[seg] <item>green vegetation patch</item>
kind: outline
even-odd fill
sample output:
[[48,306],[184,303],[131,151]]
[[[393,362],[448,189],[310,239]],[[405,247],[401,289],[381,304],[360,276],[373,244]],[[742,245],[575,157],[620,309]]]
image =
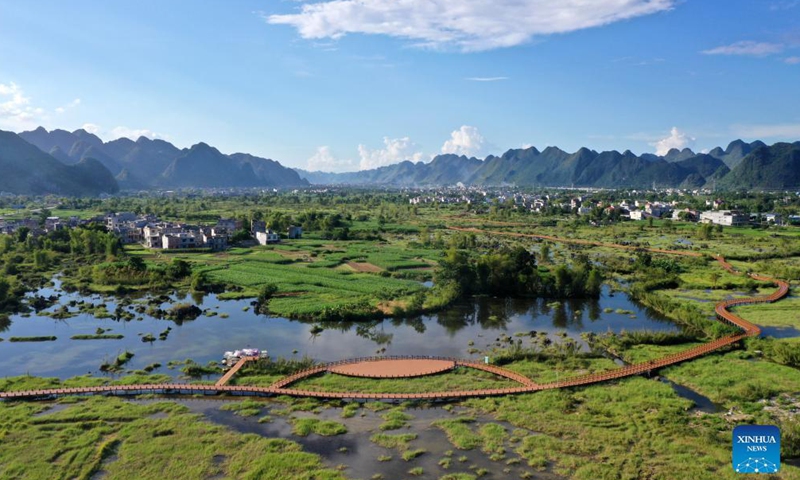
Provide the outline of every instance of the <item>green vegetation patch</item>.
[[131,478],[160,480],[164,478],[187,479],[220,477],[233,478],[303,478],[344,479],[341,473],[324,467],[318,456],[302,452],[300,445],[290,441],[237,433],[223,427],[205,422],[202,416],[189,413],[185,407],[169,402],[140,404],[109,397],[94,397],[74,403],[61,411],[46,413],[47,403],[0,403],[3,445],[0,451],[0,476],[8,478],[89,478],[101,471],[109,478]]
[[322,436],[332,436],[345,434],[348,431],[346,426],[338,422],[329,420],[323,420],[315,418],[291,418],[290,421],[293,427],[293,433],[299,436],[305,437],[312,433]]
[[327,374],[303,380],[295,384],[295,388],[308,390],[374,393],[419,393],[443,391],[456,391],[486,389],[513,388],[520,386],[515,382],[489,373],[467,368],[461,368],[453,371],[425,377],[396,379],[376,379],[351,377],[334,374]]
[[785,298],[776,303],[740,306],[733,309],[735,313],[751,322],[761,326],[790,327],[800,330],[800,298]]
[[481,435],[475,433],[471,427],[474,422],[474,418],[470,417],[460,417],[455,419],[446,419],[433,422],[433,425],[443,430],[452,444],[457,448],[461,450],[471,450],[481,445],[483,440]]
[[263,403],[253,400],[243,400],[245,401],[228,403],[219,408],[222,410],[234,412],[236,415],[246,417],[260,415],[264,405]]
[[744,352],[732,352],[722,355],[710,355],[664,369],[663,374],[677,383],[685,385],[708,397],[716,403],[725,404],[733,402],[756,402],[761,399],[774,396],[781,392],[797,392],[800,384],[800,370],[766,361],[748,358]]
[[379,428],[384,431],[389,430],[396,430],[404,427],[408,425],[408,421],[414,418],[413,416],[404,412],[402,407],[389,410],[381,416],[385,422],[381,424]]
[[377,433],[371,436],[370,440],[374,443],[383,447],[403,451],[407,450],[411,441],[415,440],[418,436],[414,433],[398,434]]

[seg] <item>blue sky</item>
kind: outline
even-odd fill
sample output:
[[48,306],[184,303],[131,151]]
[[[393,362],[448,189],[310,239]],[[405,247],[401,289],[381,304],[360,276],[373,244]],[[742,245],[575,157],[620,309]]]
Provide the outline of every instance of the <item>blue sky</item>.
[[90,129],[104,139],[143,135],[164,138],[183,148],[203,140],[226,153],[241,151],[275,159],[288,166],[339,171],[375,167],[406,159],[427,160],[441,152],[485,156],[524,146],[631,150],[638,154],[688,146],[699,152],[738,138],[771,142],[800,139],[800,0],[593,0],[333,0],[141,1],[131,2],[0,0],[0,129],[19,131],[34,128]]

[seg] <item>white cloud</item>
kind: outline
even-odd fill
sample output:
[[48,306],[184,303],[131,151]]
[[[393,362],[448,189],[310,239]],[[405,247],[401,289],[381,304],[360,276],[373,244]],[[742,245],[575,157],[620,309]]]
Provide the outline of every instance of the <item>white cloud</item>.
[[383,137],[384,149],[369,150],[365,145],[359,145],[358,150],[360,158],[360,169],[363,170],[371,169],[396,163],[406,160],[417,162],[423,159],[423,153],[416,151],[416,146],[409,137],[405,137],[394,139],[387,137]]
[[124,137],[135,140],[142,136],[153,139],[160,138],[166,138],[165,136],[148,129],[132,129],[125,126],[118,126],[111,130],[110,135],[112,140]]
[[656,154],[662,156],[667,154],[669,150],[674,148],[680,150],[694,144],[695,138],[691,137],[684,132],[680,131],[677,127],[673,127],[669,136],[650,144],[656,148]]
[[740,41],[731,44],[717,47],[700,52],[707,55],[733,55],[756,56],[765,56],[781,52],[784,48],[783,44],[763,42],[747,41]]
[[464,125],[452,132],[450,139],[445,142],[441,149],[441,153],[446,154],[450,153],[459,155],[474,156],[482,152],[485,144],[485,140],[476,127]]
[[480,82],[491,82],[508,80],[508,77],[500,76],[496,77],[469,77],[465,79],[469,81]]
[[76,98],[71,102],[66,105],[58,107],[55,110],[56,113],[61,114],[65,112],[69,109],[74,108],[80,105],[81,104],[81,100],[80,98]]
[[329,146],[320,146],[314,155],[307,160],[307,170],[312,171],[337,172],[352,169],[354,163],[350,160],[340,160],[333,154]]
[[793,140],[794,141],[800,138],[800,124],[756,124],[754,125],[735,125],[731,128],[736,136],[747,138],[758,139],[780,137]]
[[784,63],[792,65],[800,64],[800,57],[798,56],[794,56],[784,59]]
[[90,123],[86,123],[81,126],[81,130],[82,129],[89,133],[93,134],[97,134],[101,129],[102,128],[98,125]]
[[528,43],[535,37],[568,32],[605,25],[619,21],[668,10],[676,4],[677,0],[564,0],[557,2],[550,0],[363,0],[325,0],[313,2],[304,2],[297,13],[289,14],[265,15],[267,23],[293,26],[304,39],[337,39],[351,33],[386,35],[411,40],[417,46],[434,48],[455,47],[463,51],[477,51],[514,46]]
[[25,95],[21,87],[12,82],[7,84],[0,83],[0,126],[16,130],[20,130],[34,126],[35,124],[45,118],[45,113],[44,109],[30,105],[30,98]]

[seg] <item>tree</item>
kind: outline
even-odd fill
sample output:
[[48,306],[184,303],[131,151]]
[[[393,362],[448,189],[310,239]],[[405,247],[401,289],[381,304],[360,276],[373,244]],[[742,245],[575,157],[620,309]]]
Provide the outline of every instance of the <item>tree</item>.
[[127,266],[132,270],[140,272],[146,270],[146,265],[144,261],[141,257],[137,256],[130,256],[127,261]]
[[209,282],[206,272],[199,271],[192,274],[191,289],[196,292],[205,292],[211,290],[213,287]]
[[603,280],[602,275],[596,268],[592,268],[589,273],[588,278],[586,282],[586,294],[595,297],[600,295]]
[[475,281],[475,273],[471,267],[468,254],[460,250],[451,247],[445,254],[445,258],[440,261],[440,268],[437,270],[435,282],[443,285],[448,283],[452,283],[458,286],[463,294],[468,294],[472,292]]
[[721,276],[719,272],[718,272],[715,271],[710,274],[710,278],[713,284],[713,287],[716,288],[718,280],[719,280]]
[[245,241],[252,240],[252,236],[250,232],[246,229],[242,229],[235,232],[232,237],[231,241],[235,243],[237,242],[241,242]]
[[0,307],[2,307],[6,304],[11,287],[10,283],[4,278],[0,277]]
[[257,299],[256,312],[263,314],[269,313],[267,309],[269,302],[278,290],[277,286],[273,284],[265,284],[262,288]]
[[541,264],[545,264],[549,263],[550,251],[550,247],[549,243],[546,242],[541,245],[539,255],[539,263]]
[[25,242],[31,230],[27,227],[22,227],[17,230],[17,240],[20,244],[21,243]]
[[191,264],[182,259],[176,258],[171,263],[167,268],[167,272],[169,276],[173,279],[179,279],[187,277],[191,274]]

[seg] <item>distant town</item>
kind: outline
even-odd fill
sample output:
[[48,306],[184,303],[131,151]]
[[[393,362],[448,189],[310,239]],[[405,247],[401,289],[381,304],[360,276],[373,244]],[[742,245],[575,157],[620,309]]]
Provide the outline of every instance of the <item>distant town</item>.
[[[650,219],[705,223],[724,226],[771,225],[777,226],[800,225],[800,215],[770,211],[756,212],[742,210],[707,191],[688,191],[672,189],[659,192],[647,191],[627,191],[551,189],[544,193],[533,193],[507,188],[484,188],[459,185],[452,187],[405,189],[400,191],[412,208],[423,205],[462,205],[466,207],[485,210],[500,206],[534,214],[553,215],[573,214],[580,217],[590,217],[588,224],[598,224],[597,219],[609,221],[646,221]],[[12,215],[0,216],[0,234],[14,234],[24,227],[30,235],[35,236],[63,229],[70,229],[92,224],[105,226],[107,231],[116,234],[123,245],[138,244],[150,249],[176,250],[203,249],[214,251],[226,250],[233,241],[265,245],[302,237],[302,226],[292,225],[279,231],[271,228],[266,221],[237,219],[233,218],[219,218],[216,223],[203,225],[164,220],[155,215],[130,212],[111,212],[90,218],[68,217],[53,215],[41,216],[42,212],[58,212],[59,204],[26,211],[40,214],[21,218]],[[301,193],[322,196],[338,191],[336,187],[287,191],[291,196]],[[773,201],[777,204],[797,205],[800,192],[795,192]]]

